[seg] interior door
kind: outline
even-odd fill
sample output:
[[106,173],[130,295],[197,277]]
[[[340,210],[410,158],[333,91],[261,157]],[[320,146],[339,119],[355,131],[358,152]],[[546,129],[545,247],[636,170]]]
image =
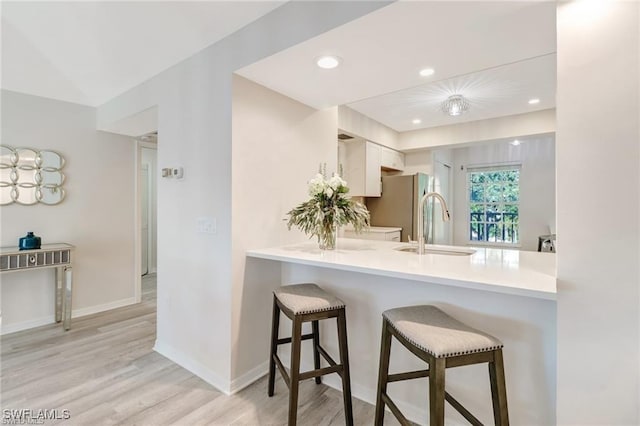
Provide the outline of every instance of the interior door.
[[149,264],[148,260],[149,256],[149,201],[149,168],[147,164],[143,164],[141,168],[141,207],[140,205],[141,213],[141,272],[143,276],[149,272]]

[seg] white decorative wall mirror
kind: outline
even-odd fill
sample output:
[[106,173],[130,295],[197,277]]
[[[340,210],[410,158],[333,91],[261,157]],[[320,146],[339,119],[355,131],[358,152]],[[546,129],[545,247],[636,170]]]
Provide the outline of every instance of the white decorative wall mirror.
[[53,205],[60,203],[65,197],[63,185],[65,177],[61,170],[64,166],[65,160],[59,153],[49,150],[36,150],[29,148],[15,148],[0,144],[0,205],[6,205],[14,203],[25,205],[32,205],[38,203]]

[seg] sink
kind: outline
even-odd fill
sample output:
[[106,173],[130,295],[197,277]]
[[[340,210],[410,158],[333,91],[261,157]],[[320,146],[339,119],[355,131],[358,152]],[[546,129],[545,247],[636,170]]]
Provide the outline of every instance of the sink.
[[[463,248],[445,247],[440,247],[436,246],[434,247],[425,247],[425,254],[447,255],[454,256],[468,256],[473,254],[476,250]],[[417,253],[418,246],[402,246],[394,248],[394,250],[404,252]]]

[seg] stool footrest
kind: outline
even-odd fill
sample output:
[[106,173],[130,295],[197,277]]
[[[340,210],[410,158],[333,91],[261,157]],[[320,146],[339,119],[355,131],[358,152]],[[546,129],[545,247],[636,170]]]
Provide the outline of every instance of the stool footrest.
[[342,365],[336,365],[332,366],[323,368],[315,370],[304,372],[299,375],[299,379],[300,381],[321,376],[328,374],[335,373],[342,374],[343,369]]
[[291,382],[289,376],[277,354],[273,354],[273,360],[274,360],[283,378],[285,383],[290,390],[291,384]]
[[[286,338],[277,339],[277,345],[285,344],[293,342],[291,337],[288,337]],[[307,334],[301,336],[301,340],[308,340],[313,339],[313,334]]]
[[387,381],[388,383],[392,382],[422,378],[429,376],[429,371],[427,368],[426,370],[422,370],[410,372],[394,374],[389,374]]
[[[474,426],[483,426],[483,424],[459,402],[445,390],[445,400],[468,421]],[[387,376],[387,383],[429,377],[429,369],[421,370],[403,373],[391,374]],[[383,398],[387,404],[392,400],[384,393]]]
[[402,413],[392,400],[388,397],[386,393],[381,393],[381,397],[384,402],[390,409],[396,418],[402,426],[409,426],[412,424],[408,420]]
[[318,351],[322,356],[330,365],[331,366],[336,366],[337,364],[332,358],[326,351],[324,348],[322,348],[318,343],[317,348]]
[[447,392],[445,390],[445,400],[464,417],[468,422],[474,426],[483,426],[483,424],[461,404]]

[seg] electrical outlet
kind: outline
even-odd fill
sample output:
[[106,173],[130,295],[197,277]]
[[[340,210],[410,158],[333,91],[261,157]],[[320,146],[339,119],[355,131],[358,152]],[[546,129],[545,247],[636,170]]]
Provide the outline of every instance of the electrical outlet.
[[217,230],[216,223],[216,219],[211,217],[201,217],[197,219],[197,232],[207,234],[215,234]]

